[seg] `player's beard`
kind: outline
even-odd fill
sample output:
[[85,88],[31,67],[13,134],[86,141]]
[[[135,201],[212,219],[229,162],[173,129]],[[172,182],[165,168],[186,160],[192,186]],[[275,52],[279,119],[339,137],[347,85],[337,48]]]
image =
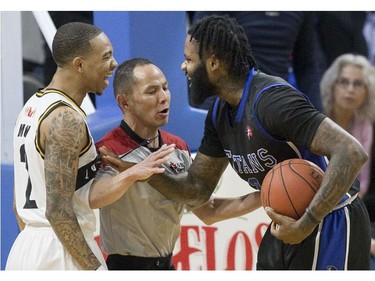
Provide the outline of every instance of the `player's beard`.
[[200,64],[194,72],[190,77],[191,86],[190,89],[190,104],[195,107],[203,104],[204,101],[209,97],[217,95],[218,93],[217,87],[212,83],[210,82],[207,71],[204,64],[200,62]]

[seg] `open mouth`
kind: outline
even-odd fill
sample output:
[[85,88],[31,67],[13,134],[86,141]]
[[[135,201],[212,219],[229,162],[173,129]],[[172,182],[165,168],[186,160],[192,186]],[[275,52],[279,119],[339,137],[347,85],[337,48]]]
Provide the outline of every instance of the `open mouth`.
[[161,111],[160,112],[160,113],[165,114],[167,114],[169,112],[169,108],[167,108]]
[[192,82],[191,84],[191,79],[189,75],[188,76],[187,72],[185,72],[185,75],[187,79],[188,85],[188,87],[192,87],[191,86]]

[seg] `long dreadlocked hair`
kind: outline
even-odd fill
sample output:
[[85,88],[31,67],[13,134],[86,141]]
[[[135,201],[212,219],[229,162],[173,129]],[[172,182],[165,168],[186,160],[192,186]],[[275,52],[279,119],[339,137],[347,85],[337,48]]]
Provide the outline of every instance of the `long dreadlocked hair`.
[[236,20],[226,15],[222,16],[214,15],[204,17],[189,29],[188,33],[199,45],[199,57],[203,58],[207,55],[214,55],[219,59],[223,60],[229,69],[228,74],[231,78],[238,80],[245,80],[250,69],[256,65],[247,36],[241,25],[238,24]]

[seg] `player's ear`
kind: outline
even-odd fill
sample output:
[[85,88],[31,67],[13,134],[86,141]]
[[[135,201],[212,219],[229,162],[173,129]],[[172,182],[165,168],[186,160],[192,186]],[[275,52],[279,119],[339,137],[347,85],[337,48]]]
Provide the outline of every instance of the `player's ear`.
[[84,59],[80,57],[75,57],[72,62],[73,67],[79,72],[83,72],[83,67]]
[[215,55],[211,55],[207,60],[207,65],[206,63],[207,68],[211,70],[212,71],[214,71],[218,69],[219,67],[220,69],[221,63],[220,59],[218,59]]
[[226,75],[226,70],[225,65],[221,59],[217,58],[217,56],[213,55],[211,55],[211,56],[207,58],[205,62],[206,64],[206,68],[208,75],[209,79],[212,81],[216,81],[222,78],[223,75]]
[[116,96],[116,100],[120,108],[124,111],[128,109],[129,107],[129,102],[127,96],[124,94],[117,94]]

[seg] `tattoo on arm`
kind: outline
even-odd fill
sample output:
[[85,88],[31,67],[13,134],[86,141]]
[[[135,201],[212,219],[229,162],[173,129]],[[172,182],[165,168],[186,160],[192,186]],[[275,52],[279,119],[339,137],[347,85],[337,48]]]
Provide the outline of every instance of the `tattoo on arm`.
[[95,269],[99,267],[100,263],[89,247],[85,239],[77,220],[72,204],[72,200],[75,190],[79,157],[79,153],[83,144],[86,143],[86,126],[81,116],[73,110],[65,106],[57,109],[51,114],[45,140],[45,172],[47,195],[47,206],[46,215],[59,239],[67,250],[83,269]]
[[320,220],[333,209],[336,205],[349,189],[351,185],[357,176],[362,166],[367,159],[367,155],[357,140],[328,118],[322,121],[317,131],[310,148],[314,153],[328,156],[329,160],[329,164],[324,176],[322,184],[317,194],[310,205],[310,210],[312,214],[316,219]]
[[165,196],[171,200],[183,202],[193,207],[201,205],[208,201],[211,195],[214,191],[223,173],[229,162],[228,162],[227,158],[213,158],[200,153],[198,153],[195,158],[192,164],[187,172],[172,176],[165,173],[161,174],[153,175],[149,181],[151,185]]

